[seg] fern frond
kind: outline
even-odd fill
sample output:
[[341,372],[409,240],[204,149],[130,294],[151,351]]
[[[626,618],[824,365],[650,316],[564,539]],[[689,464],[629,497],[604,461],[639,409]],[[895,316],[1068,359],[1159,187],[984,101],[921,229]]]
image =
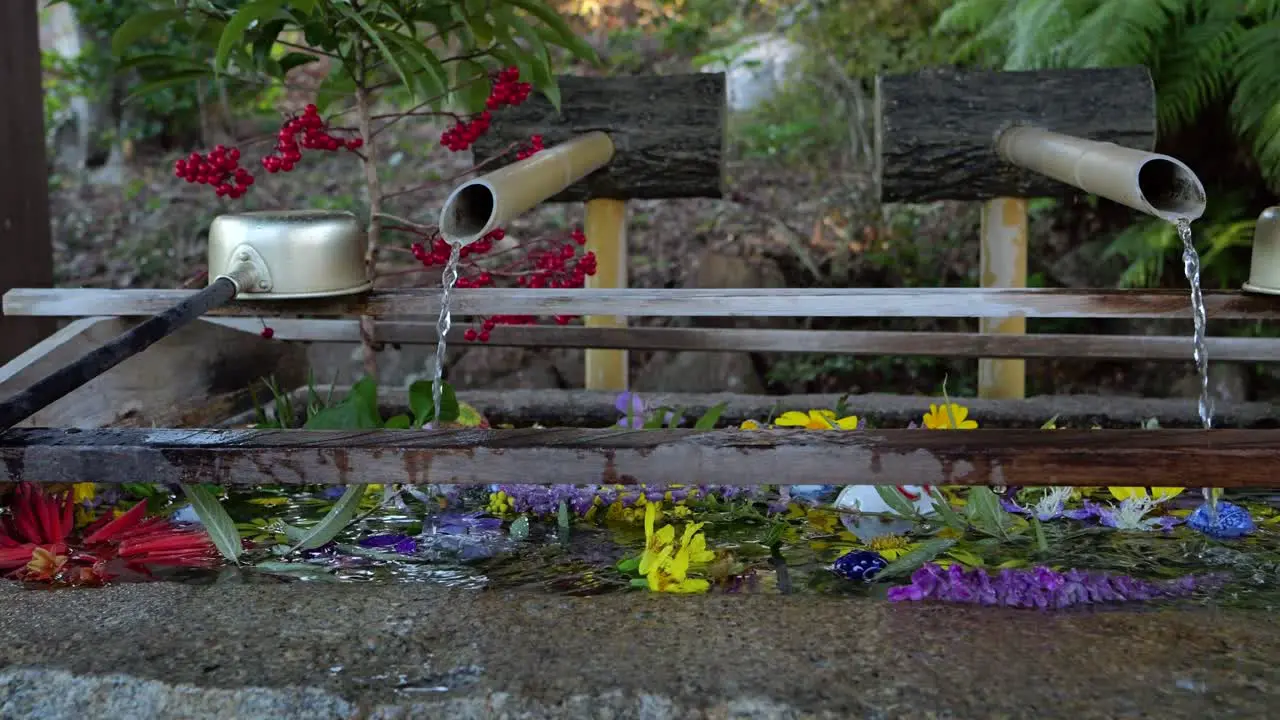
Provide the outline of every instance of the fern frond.
[[1211,10],[1194,23],[1185,25],[1173,34],[1163,53],[1157,78],[1157,109],[1160,129],[1166,132],[1176,131],[1194,121],[1205,109],[1225,98],[1232,84],[1234,72],[1232,67],[1244,29],[1234,12]]
[[1165,259],[1172,250],[1181,245],[1175,227],[1170,223],[1154,218],[1147,218],[1119,232],[1100,255],[1103,260],[1119,256],[1129,263],[1117,283],[1122,288],[1149,287],[1158,285],[1163,275]]
[[1280,6],[1267,20],[1243,32],[1237,43],[1237,52],[1233,59],[1234,96],[1230,106],[1230,112],[1236,132],[1250,143],[1268,184],[1274,189],[1280,188]]

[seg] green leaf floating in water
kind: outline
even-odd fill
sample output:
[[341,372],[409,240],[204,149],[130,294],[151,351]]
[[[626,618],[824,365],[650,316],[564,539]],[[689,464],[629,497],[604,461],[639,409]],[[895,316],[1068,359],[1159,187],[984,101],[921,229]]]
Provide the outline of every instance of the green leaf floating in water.
[[365,484],[348,486],[344,493],[326,515],[316,524],[305,531],[288,525],[291,538],[296,534],[299,538],[290,552],[300,549],[314,549],[324,545],[338,535],[352,520],[367,489]]
[[926,563],[931,561],[954,546],[957,541],[952,539],[933,539],[922,542],[919,547],[901,556],[874,576],[876,580],[887,579],[908,575]]
[[935,487],[932,487],[928,490],[934,502],[934,508],[942,520],[945,525],[955,530],[962,531],[966,530],[968,526],[962,517],[957,513],[941,490]]
[[243,551],[241,537],[234,521],[213,493],[203,486],[180,484],[180,486],[209,535],[212,541],[224,558],[236,564]]
[[882,500],[897,513],[905,518],[916,518],[918,514],[914,506],[894,488],[890,487],[877,485],[875,488]]
[[1000,505],[998,496],[989,488],[980,486],[971,488],[968,495],[966,506],[966,510],[970,520],[978,529],[989,534],[1004,537],[1010,521],[1006,513]]

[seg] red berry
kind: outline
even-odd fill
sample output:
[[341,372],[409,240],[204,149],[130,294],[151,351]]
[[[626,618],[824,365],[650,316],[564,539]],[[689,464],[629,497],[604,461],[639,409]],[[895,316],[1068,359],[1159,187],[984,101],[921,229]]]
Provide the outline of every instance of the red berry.
[[478,340],[481,342],[488,342],[490,338],[490,332],[487,330],[483,330],[478,333]]
[[474,329],[468,328],[464,333],[464,339],[469,342],[473,342],[476,341],[478,334]]
[[272,339],[274,335],[274,330],[270,327],[264,327],[260,333],[263,338],[268,339]]

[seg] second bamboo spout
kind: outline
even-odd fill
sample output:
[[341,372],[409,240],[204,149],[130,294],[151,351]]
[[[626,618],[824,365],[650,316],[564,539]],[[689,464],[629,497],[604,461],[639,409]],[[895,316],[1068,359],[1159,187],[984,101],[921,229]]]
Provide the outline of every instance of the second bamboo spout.
[[1170,222],[1196,220],[1205,212],[1206,192],[1200,180],[1187,165],[1170,156],[1127,148],[1114,143],[1089,140],[1052,132],[1031,126],[1017,125],[1000,132],[996,138],[996,151],[1007,162],[1042,174],[1091,194],[1100,196]]

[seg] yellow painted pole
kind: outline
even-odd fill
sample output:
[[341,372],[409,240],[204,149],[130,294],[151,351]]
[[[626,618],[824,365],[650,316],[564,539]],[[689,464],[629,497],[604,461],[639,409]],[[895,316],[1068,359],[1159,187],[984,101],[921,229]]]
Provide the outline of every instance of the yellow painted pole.
[[[981,287],[986,288],[1025,288],[1027,277],[1028,216],[1026,198],[995,198],[984,203],[981,216],[980,260],[981,266]],[[1021,399],[1025,397],[1025,361],[1021,359],[979,359],[978,394],[980,398],[1001,399]],[[980,320],[980,331],[984,333],[1026,334],[1026,317],[1009,318],[984,318]]]
[[[586,279],[586,287],[615,289],[627,287],[626,201],[601,198],[589,200],[586,204],[585,220],[586,248],[595,253],[597,261],[597,274]],[[585,382],[587,390],[625,391],[628,387],[628,354],[627,350],[588,349],[585,353]],[[617,316],[588,316],[584,318],[586,327],[624,327],[627,323],[626,317]]]

